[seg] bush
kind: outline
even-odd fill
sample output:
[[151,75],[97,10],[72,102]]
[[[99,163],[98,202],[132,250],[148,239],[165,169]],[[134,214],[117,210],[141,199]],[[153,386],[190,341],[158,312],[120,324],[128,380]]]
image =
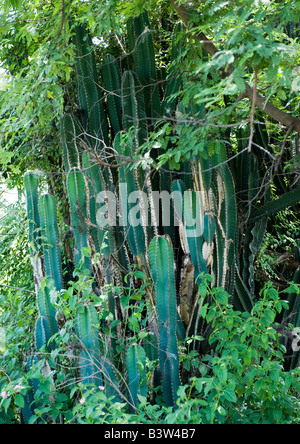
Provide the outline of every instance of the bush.
[[[41,350],[36,361],[26,374],[21,362],[16,366],[16,346],[14,342],[8,345],[0,360],[0,423],[14,423],[22,421],[21,413],[31,400],[31,414],[26,421],[30,423],[37,423],[127,424],[131,423],[160,424],[295,424],[299,422],[300,405],[299,400],[299,369],[288,372],[284,370],[285,348],[282,344],[282,330],[275,321],[278,313],[287,308],[287,302],[281,299],[281,294],[267,282],[260,294],[261,299],[256,303],[251,313],[236,312],[230,304],[230,296],[221,288],[209,289],[210,276],[206,276],[200,287],[200,294],[205,295],[209,292],[210,303],[200,300],[201,316],[211,328],[212,332],[208,340],[207,354],[201,355],[190,345],[205,341],[201,336],[188,338],[180,345],[182,374],[193,375],[178,390],[177,409],[167,408],[164,404],[159,387],[154,390],[150,383],[157,362],[147,359],[145,368],[149,382],[148,398],[139,396],[140,403],[134,414],[130,413],[125,384],[121,384],[118,398],[109,396],[104,387],[90,387],[78,382],[78,369],[74,321],[69,304],[65,305],[66,298],[76,297],[76,289],[89,298],[90,286],[87,276],[81,275],[76,283],[57,300],[57,311],[69,317],[56,337],[57,348],[50,353]],[[30,399],[30,386],[36,386],[34,398]],[[134,340],[143,341],[138,335]],[[125,352],[122,345],[120,353]],[[105,299],[101,303],[104,309]],[[99,306],[100,300],[94,301]],[[130,307],[130,300],[125,303]]]

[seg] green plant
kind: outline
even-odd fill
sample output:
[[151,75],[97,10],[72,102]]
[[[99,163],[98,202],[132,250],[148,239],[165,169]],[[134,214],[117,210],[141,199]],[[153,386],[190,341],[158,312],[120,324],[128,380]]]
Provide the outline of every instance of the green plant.
[[63,287],[63,282],[62,263],[61,250],[59,244],[60,241],[57,220],[57,211],[55,199],[50,195],[44,195],[39,199],[38,212],[40,220],[41,232],[43,239],[43,243],[44,259],[46,271],[46,277],[49,279],[54,279],[56,288],[59,292]]
[[99,317],[95,308],[91,304],[87,305],[80,304],[78,307],[75,320],[75,325],[77,334],[80,341],[81,347],[79,362],[81,374],[81,378],[84,384],[94,384],[98,386],[103,386],[100,368],[100,345],[98,337],[99,323]]
[[38,207],[38,193],[39,177],[37,173],[33,172],[27,172],[24,177],[24,184],[26,192],[27,202],[27,211],[29,223],[29,240],[31,251],[34,253],[39,250],[40,240],[40,231],[39,233],[40,225],[40,221]]
[[176,296],[174,270],[174,262],[173,251],[170,243],[166,237],[156,237],[151,243],[149,249],[149,256],[154,283],[159,335],[159,354],[160,368],[163,374],[163,387],[165,400],[168,406],[176,406],[176,394],[181,383],[179,375],[179,360],[177,339],[174,333],[176,332]]
[[139,404],[139,395],[147,399],[147,387],[146,364],[146,356],[145,352],[141,346],[137,344],[131,344],[126,353],[126,359],[128,371],[128,385],[130,400],[130,404],[132,404],[131,412],[133,412],[135,407]]
[[299,382],[297,376],[298,371],[285,372],[283,366],[285,349],[280,343],[281,333],[277,331],[276,318],[287,305],[286,301],[282,300],[277,290],[268,282],[261,291],[261,298],[254,306],[251,313],[235,311],[232,306],[228,304],[229,296],[223,289],[218,288],[209,290],[213,301],[212,305],[204,304],[201,310],[201,314],[212,326],[213,331],[209,341],[214,353],[208,353],[200,362],[199,370],[202,374],[200,378],[194,378],[192,386],[187,386],[181,402],[189,401],[202,410],[204,422],[211,423],[297,423],[297,417],[299,410],[299,399],[297,394],[299,389]]
[[[265,185],[265,172],[269,167],[269,161],[250,145],[251,153],[245,143],[230,144],[238,134],[219,131],[220,141],[201,128],[208,109],[181,94],[181,85],[189,85],[189,79],[177,70],[171,70],[160,92],[152,35],[146,13],[127,22],[128,45],[133,57],[117,67],[115,59],[107,54],[101,67],[108,103],[108,114],[103,106],[103,90],[99,85],[96,61],[90,37],[83,26],[74,27],[74,41],[80,114],[63,116],[61,127],[64,166],[67,178],[65,188],[70,203],[70,230],[74,238],[74,266],[76,270],[70,287],[62,291],[60,237],[55,200],[49,195],[41,196],[37,214],[38,188],[37,175],[31,173],[25,177],[31,243],[40,240],[43,245],[44,257],[38,249],[39,262],[34,270],[36,281],[42,288],[43,264],[44,259],[46,277],[54,279],[61,310],[66,316],[61,325],[73,324],[79,341],[79,366],[83,385],[92,389],[89,395],[106,403],[107,399],[124,400],[138,415],[138,401],[147,396],[144,371],[151,356],[152,386],[147,389],[158,402],[161,392],[168,416],[177,408],[177,396],[185,398],[185,387],[181,384],[178,345],[192,334],[185,364],[186,380],[198,358],[198,353],[208,355],[213,338],[217,338],[219,314],[214,303],[225,306],[223,317],[235,323],[228,299],[241,313],[245,326],[256,322],[262,344],[276,339],[271,327],[274,312],[261,294],[257,296],[266,312],[266,318],[260,315],[262,325],[270,327],[266,337],[254,315],[256,308],[254,294],[254,262],[263,240],[268,217],[298,201],[299,188],[277,187],[278,199],[272,199],[270,185],[266,185],[264,194],[254,193]],[[107,200],[101,193],[110,191],[109,198],[120,202],[123,215],[137,210],[135,205],[116,194],[124,184],[129,192],[140,193],[145,188],[152,203],[154,192],[180,191],[183,206],[179,234],[172,220],[167,228],[151,206],[150,212],[157,223],[154,227],[114,225],[122,218],[118,212],[112,222],[108,213],[106,228],[99,224],[99,216]],[[210,367],[216,366],[213,378],[221,384],[217,389],[210,378],[204,391],[212,406],[203,415],[203,422],[223,421],[230,401],[234,405],[238,394],[228,378],[229,369],[222,374],[223,362],[220,356],[211,356]],[[60,351],[57,342],[48,343],[53,333],[58,335],[47,293],[41,294],[36,285],[37,298],[47,298],[36,324],[36,346],[49,354],[53,372],[57,371],[53,356]],[[245,349],[242,342],[238,350],[245,363],[265,358],[257,353],[257,342],[249,343]],[[270,148],[259,126],[253,127],[252,141],[254,146],[262,144],[267,152]],[[176,308],[185,297],[187,304],[184,328]],[[124,284],[129,268],[138,262],[140,274],[130,276],[129,290]],[[141,289],[134,304],[131,297],[135,286]],[[202,272],[213,274],[208,286]],[[200,224],[200,233],[191,223],[195,217]],[[86,416],[97,418],[93,408],[85,412]],[[267,418],[267,400],[260,413]],[[73,348],[72,335],[68,333],[69,345]],[[174,128],[169,123],[170,116],[175,118]],[[283,306],[281,301],[276,301],[278,312]],[[35,231],[40,229],[42,236],[35,238]],[[174,51],[179,40],[173,36]],[[257,399],[248,403],[256,409]],[[176,171],[182,175],[183,180],[177,180]],[[179,266],[174,268],[174,252]],[[297,366],[298,354],[291,365]],[[271,362],[280,356],[271,354]],[[298,306],[291,296],[291,301],[298,311]],[[78,270],[85,271],[84,280]],[[184,177],[190,169],[193,175]],[[182,294],[181,289],[187,289],[187,295]],[[166,234],[174,241],[174,248]],[[187,363],[193,356],[193,365]],[[223,353],[214,343],[216,351]]]
[[[71,217],[72,227],[74,231],[75,243],[75,250],[74,254],[76,267],[78,267],[82,258],[83,251],[88,248],[88,227],[86,223],[87,217],[87,192],[85,176],[81,172],[80,170],[71,170],[68,174],[67,185],[70,204]],[[85,254],[84,259],[86,268],[90,270],[91,268],[90,258]]]

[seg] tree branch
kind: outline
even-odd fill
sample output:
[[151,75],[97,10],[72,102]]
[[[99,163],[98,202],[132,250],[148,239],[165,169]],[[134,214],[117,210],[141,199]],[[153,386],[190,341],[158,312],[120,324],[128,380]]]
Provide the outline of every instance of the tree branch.
[[[289,128],[294,128],[292,129],[300,134],[300,119],[286,112],[281,110],[268,101],[246,82],[246,89],[244,95],[246,97],[252,102],[254,101],[256,106],[267,115],[282,124]],[[199,40],[209,55],[214,56],[219,52],[215,45],[206,37],[204,33],[200,32],[201,33],[194,33],[193,37]],[[177,3],[177,0],[170,0],[174,7],[178,15],[181,19],[186,27],[189,28],[190,24],[190,16],[189,12],[184,5]],[[234,72],[234,68],[230,65],[225,72],[225,75],[228,76]]]

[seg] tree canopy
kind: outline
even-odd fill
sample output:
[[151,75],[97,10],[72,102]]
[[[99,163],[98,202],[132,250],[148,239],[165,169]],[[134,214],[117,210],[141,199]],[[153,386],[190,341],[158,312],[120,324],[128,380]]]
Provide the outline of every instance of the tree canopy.
[[[188,103],[191,98],[196,105],[204,106],[207,115],[203,122],[204,133],[211,127],[216,129],[224,125],[249,126],[262,115],[284,139],[285,131],[299,132],[299,46],[297,24],[299,20],[299,1],[217,1],[185,3],[172,1],[152,2],[148,6],[145,2],[107,1],[71,1],[3,1],[1,7],[1,62],[3,67],[1,102],[1,158],[4,165],[9,165],[14,156],[14,172],[24,171],[24,162],[32,162],[45,154],[51,158],[53,145],[57,146],[53,130],[65,106],[70,106],[70,82],[74,76],[74,49],[71,38],[73,27],[79,23],[86,25],[94,37],[98,38],[99,52],[105,53],[114,46],[120,55],[128,50],[122,41],[126,20],[131,16],[138,16],[146,5],[154,31],[158,37],[160,58],[158,62],[163,70],[172,24],[181,19],[187,28],[188,35],[185,47],[179,55],[181,65],[189,81],[182,92],[183,102]],[[200,57],[203,50],[211,57]],[[224,97],[228,101],[224,110]]]

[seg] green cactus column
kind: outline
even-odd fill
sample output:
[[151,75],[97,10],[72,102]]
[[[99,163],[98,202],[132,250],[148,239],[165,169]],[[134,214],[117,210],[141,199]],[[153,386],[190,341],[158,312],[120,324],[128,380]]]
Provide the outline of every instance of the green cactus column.
[[122,122],[122,111],[121,88],[121,73],[116,60],[112,55],[108,55],[104,57],[102,64],[102,75],[104,83],[104,87],[108,94],[107,99],[109,115],[112,128],[115,135],[123,129]]
[[[128,171],[124,165],[119,168],[119,188],[121,215],[121,224],[125,227],[126,239],[133,255],[137,256],[144,255],[146,251],[146,237],[145,233],[146,227],[142,227],[142,223],[136,225],[131,218],[131,212],[136,210],[137,206],[137,202],[129,202],[128,196],[135,194],[137,198],[140,189],[136,170]],[[120,155],[127,156],[132,156],[131,142],[130,139],[126,133],[119,133],[115,139],[114,146]],[[141,222],[145,214],[146,209],[143,205],[143,202],[140,202],[139,218]]]
[[132,52],[135,64],[135,71],[143,87],[142,91],[145,99],[145,109],[149,125],[153,127],[156,121],[161,115],[161,111],[160,100],[155,61],[155,55],[153,41],[148,18],[146,12],[137,17],[129,20],[127,23],[127,27],[129,46],[130,51]]
[[76,332],[81,344],[79,362],[81,377],[84,384],[94,384],[98,386],[103,385],[101,373],[101,359],[100,354],[99,331],[99,316],[93,305],[89,304],[88,305],[80,304],[76,313],[75,324]]
[[40,220],[38,208],[38,199],[39,175],[35,172],[30,171],[25,174],[24,179],[24,184],[26,193],[27,209],[27,213],[29,224],[29,238],[30,248],[31,254],[35,254],[39,250],[41,241],[40,236]]
[[25,174],[24,180],[24,184],[26,193],[27,213],[29,224],[29,239],[31,262],[33,269],[36,293],[38,294],[43,278],[44,278],[43,271],[42,261],[40,253],[41,253],[41,233],[40,220],[38,208],[38,198],[39,194],[38,190],[39,184],[39,174],[35,172],[30,171]]
[[49,195],[44,195],[40,198],[38,206],[41,224],[43,245],[45,269],[46,269],[46,277],[54,279],[56,289],[59,291],[63,289],[62,263],[62,259],[60,245],[60,240],[57,219],[57,211],[56,202],[53,196]]
[[71,224],[74,232],[75,242],[75,266],[79,267],[81,260],[84,259],[85,268],[91,271],[91,263],[90,258],[83,255],[83,249],[88,248],[88,224],[87,226],[88,216],[87,212],[88,204],[87,199],[88,191],[88,187],[83,173],[76,169],[72,169],[68,175],[67,184],[71,213]]
[[138,395],[140,395],[146,398],[147,396],[147,386],[146,363],[146,355],[144,350],[139,344],[133,344],[128,347],[126,355],[126,360],[128,372],[128,382],[129,396],[130,410],[133,414],[139,402]]
[[81,164],[82,149],[80,146],[80,136],[82,132],[82,128],[80,128],[80,124],[76,116],[69,114],[65,114],[61,120],[60,127],[60,133],[62,142],[63,150],[63,160],[65,171],[67,173],[73,168],[80,168]]
[[95,55],[93,49],[93,44],[90,36],[82,24],[75,29],[74,42],[76,49],[76,65],[78,86],[79,104],[81,109],[84,113],[83,121],[85,130],[87,131],[87,139],[92,148],[96,146],[95,136],[97,138],[100,149],[104,146],[109,146],[107,122],[103,104],[103,95],[99,83],[97,71]]
[[167,406],[176,406],[178,388],[181,384],[179,373],[179,360],[178,347],[176,333],[176,321],[177,317],[175,279],[174,270],[174,258],[171,244],[167,237],[158,236],[152,240],[149,249],[149,256],[154,284],[155,292],[156,307],[158,319],[159,339],[159,358],[160,366],[163,376],[163,388],[164,398]]

